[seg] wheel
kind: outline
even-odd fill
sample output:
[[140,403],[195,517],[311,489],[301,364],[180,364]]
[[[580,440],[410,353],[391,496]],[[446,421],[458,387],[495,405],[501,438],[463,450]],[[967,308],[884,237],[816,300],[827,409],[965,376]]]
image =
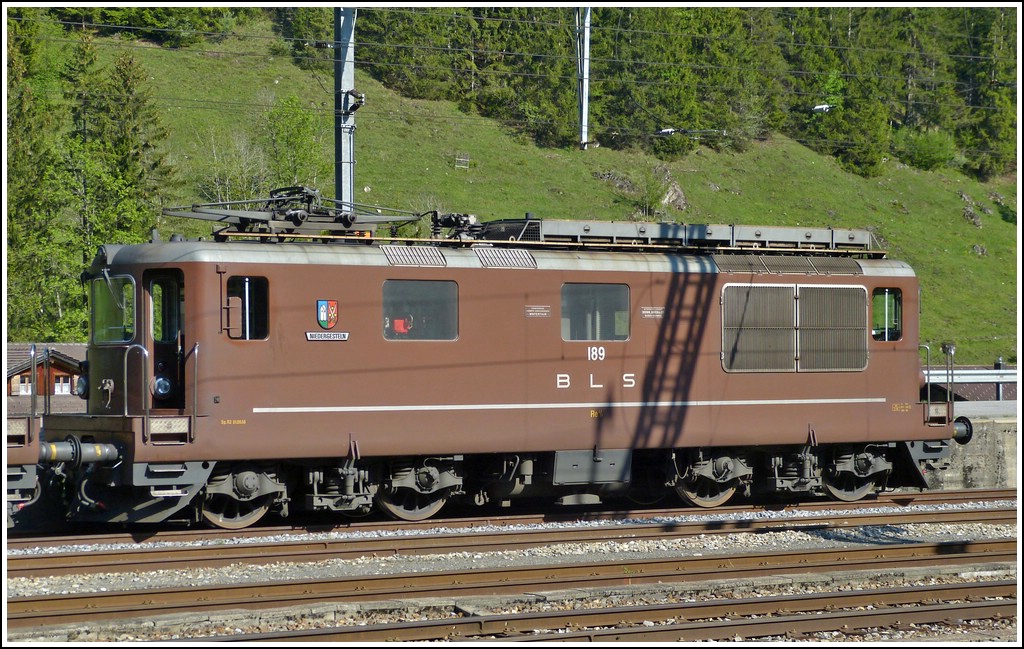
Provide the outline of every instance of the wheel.
[[246,501],[241,501],[220,493],[208,494],[204,502],[202,514],[204,519],[210,524],[216,527],[235,530],[246,528],[260,520],[268,511],[275,495],[269,494]]
[[398,520],[413,521],[422,521],[434,515],[446,504],[448,499],[446,491],[438,491],[424,494],[409,488],[400,488],[393,491],[379,491],[376,500],[378,507],[390,516]]
[[674,487],[676,491],[683,500],[693,505],[704,508],[711,508],[723,504],[731,498],[736,492],[736,486],[722,483],[702,477],[698,477],[692,480],[680,480]]
[[846,471],[835,475],[828,471],[822,478],[822,483],[825,490],[830,496],[839,501],[851,502],[859,500],[875,490],[875,481],[869,477],[858,477]]

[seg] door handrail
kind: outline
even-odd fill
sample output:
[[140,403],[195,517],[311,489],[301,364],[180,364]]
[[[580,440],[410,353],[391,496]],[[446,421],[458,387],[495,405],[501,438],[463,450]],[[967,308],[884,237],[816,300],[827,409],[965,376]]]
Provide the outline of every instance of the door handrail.
[[128,409],[129,393],[127,388],[128,382],[128,355],[133,349],[137,349],[141,350],[143,356],[142,369],[142,380],[141,384],[142,390],[140,396],[144,418],[142,435],[143,443],[148,443],[149,424],[151,404],[148,397],[149,391],[148,387],[149,383],[149,367],[148,363],[149,353],[145,346],[140,343],[136,343],[126,347],[124,352],[123,361],[123,384],[125,387],[125,392],[123,408],[123,413],[125,417],[129,416]]

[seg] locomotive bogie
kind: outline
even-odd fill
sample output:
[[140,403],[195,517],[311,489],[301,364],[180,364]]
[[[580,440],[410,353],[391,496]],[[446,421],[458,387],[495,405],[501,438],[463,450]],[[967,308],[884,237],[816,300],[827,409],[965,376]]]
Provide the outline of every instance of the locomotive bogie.
[[201,512],[204,519],[213,526],[229,529],[239,529],[247,527],[262,519],[273,507],[283,516],[288,516],[288,488],[279,478],[281,471],[276,465],[267,463],[239,462],[241,463],[220,463],[205,484],[202,497]]
[[[917,281],[907,264],[866,256],[695,252],[555,250],[535,245],[509,249],[432,241],[400,245],[369,241],[353,244],[178,241],[102,248],[88,274],[93,318],[87,368],[87,415],[47,415],[43,425],[46,442],[62,453],[79,453],[72,465],[49,464],[71,488],[71,517],[131,522],[178,518],[232,528],[247,527],[267,514],[319,509],[361,515],[377,508],[399,519],[418,520],[434,515],[450,501],[505,505],[519,498],[550,497],[566,503],[621,496],[653,500],[674,492],[691,505],[716,507],[741,492],[812,493],[850,500],[895,485],[922,486],[921,467],[942,462],[954,431],[951,406],[921,401]],[[31,478],[9,471],[8,494],[24,498]],[[84,458],[74,445],[93,444],[98,450]]]
[[742,449],[722,448],[699,448],[671,453],[671,468],[675,471],[670,484],[684,501],[695,506],[708,508],[718,506],[726,502],[741,488],[748,493],[753,470],[748,465],[746,454]]

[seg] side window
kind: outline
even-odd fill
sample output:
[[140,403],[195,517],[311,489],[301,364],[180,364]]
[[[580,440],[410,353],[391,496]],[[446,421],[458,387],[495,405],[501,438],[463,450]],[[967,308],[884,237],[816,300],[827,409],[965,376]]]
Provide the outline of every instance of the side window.
[[180,284],[172,278],[165,277],[152,280],[150,286],[150,291],[152,303],[151,324],[153,341],[157,342],[172,343],[176,341],[181,325],[181,308],[182,302]]
[[452,281],[418,280],[386,280],[383,286],[383,335],[386,340],[439,340],[452,341],[458,339],[458,285]]
[[628,340],[630,333],[629,308],[629,286],[614,284],[564,284],[562,288],[561,303],[561,332],[563,341],[605,341]]
[[878,288],[873,291],[872,304],[872,337],[878,341],[895,341],[902,339],[902,299],[900,290],[893,288]]
[[129,342],[133,339],[135,327],[135,284],[130,276],[118,276],[108,277],[104,276],[93,280],[91,293],[92,301],[92,339],[95,344],[108,344]]
[[31,380],[31,376],[21,376],[16,379],[17,383],[17,388],[12,390],[12,395],[31,395],[32,391]]
[[71,377],[66,375],[62,376],[55,376],[54,378],[53,395],[71,395]]
[[233,276],[227,280],[227,293],[230,310],[228,334],[230,338],[246,340],[265,340],[269,334],[269,301],[268,280],[263,277]]

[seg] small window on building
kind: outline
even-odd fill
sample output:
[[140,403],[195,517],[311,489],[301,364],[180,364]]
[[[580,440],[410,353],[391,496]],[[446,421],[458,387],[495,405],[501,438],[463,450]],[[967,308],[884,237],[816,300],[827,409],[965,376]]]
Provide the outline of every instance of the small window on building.
[[12,393],[21,396],[32,395],[31,376],[21,376],[17,378],[17,391]]
[[386,340],[456,340],[458,336],[458,285],[451,281],[415,280],[387,280],[383,286],[383,335]]
[[628,340],[630,333],[629,308],[629,289],[627,285],[611,284],[564,284],[562,288],[561,321],[562,339],[566,341],[605,341]]
[[872,335],[875,341],[896,341],[902,339],[902,299],[900,290],[893,288],[878,288],[873,291],[872,308]]
[[227,280],[227,289],[229,305],[229,323],[228,334],[230,338],[246,340],[263,340],[269,336],[269,301],[268,280],[263,277],[233,276]]
[[54,376],[54,395],[71,395],[71,376]]

